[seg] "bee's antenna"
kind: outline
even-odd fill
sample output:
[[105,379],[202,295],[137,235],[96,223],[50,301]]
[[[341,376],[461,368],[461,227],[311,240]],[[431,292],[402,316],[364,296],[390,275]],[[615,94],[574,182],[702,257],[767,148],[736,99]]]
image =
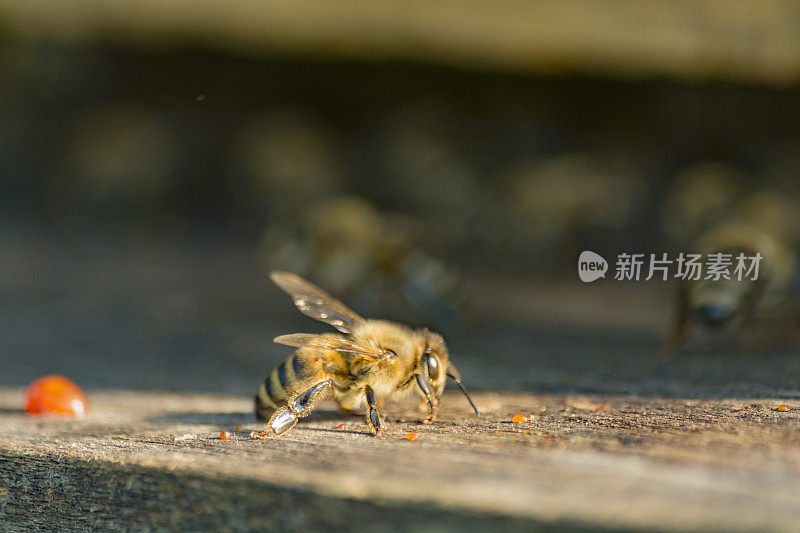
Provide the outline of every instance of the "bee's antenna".
[[453,380],[463,393],[474,410],[476,414],[476,416],[480,416],[479,410],[475,405],[470,396],[462,384],[460,380],[457,376],[450,372],[446,374]]

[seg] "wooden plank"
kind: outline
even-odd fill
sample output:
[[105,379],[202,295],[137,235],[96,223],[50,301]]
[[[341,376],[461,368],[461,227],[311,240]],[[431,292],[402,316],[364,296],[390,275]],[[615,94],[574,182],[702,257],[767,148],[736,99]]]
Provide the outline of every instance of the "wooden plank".
[[[360,417],[341,420],[328,404],[277,441],[251,438],[249,432],[263,428],[252,420],[250,399],[217,395],[120,392],[90,392],[91,413],[82,420],[38,419],[21,413],[22,390],[0,388],[0,521],[14,528],[79,529],[89,527],[172,527],[245,529],[267,527],[294,529],[342,526],[345,519],[355,525],[434,526],[449,530],[471,524],[522,529],[548,524],[569,530],[582,527],[635,528],[675,531],[790,531],[800,522],[800,400],[787,400],[789,411],[776,411],[778,400],[693,400],[484,392],[475,396],[484,416],[472,417],[462,396],[448,392],[443,399],[441,417],[433,425],[422,425],[414,404],[402,404],[389,411],[384,437],[372,438]],[[510,423],[514,413],[528,414],[531,423]],[[232,439],[219,440],[219,430],[230,430]],[[418,433],[419,441],[406,440],[407,432]]]
[[352,57],[364,59],[409,59],[443,64],[524,72],[593,72],[629,77],[665,76],[694,79],[728,79],[781,84],[796,84],[800,76],[800,4],[782,0],[766,0],[759,2],[720,0],[681,1],[631,0],[596,2],[581,0],[499,0],[492,2],[469,0],[348,0],[330,3],[324,0],[277,1],[273,0],[240,0],[233,2],[195,2],[191,0],[76,0],[69,2],[0,0],[3,28],[7,35],[44,40],[64,39],[75,42],[123,42],[152,47],[200,45],[231,49],[248,55],[282,53],[310,57]]

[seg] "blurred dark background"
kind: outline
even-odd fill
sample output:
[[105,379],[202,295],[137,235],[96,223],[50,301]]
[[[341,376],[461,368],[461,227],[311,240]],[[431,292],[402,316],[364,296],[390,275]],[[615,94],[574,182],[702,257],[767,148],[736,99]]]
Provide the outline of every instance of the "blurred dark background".
[[[577,254],[588,248],[612,260],[619,253],[687,251],[698,217],[758,198],[757,213],[776,213],[794,254],[800,186],[800,94],[796,53],[800,36],[778,32],[769,38],[794,45],[779,58],[757,52],[776,43],[757,40],[759,13],[680,11],[686,22],[649,20],[656,35],[670,35],[670,24],[695,31],[690,53],[667,40],[643,47],[639,58],[618,43],[606,51],[602,34],[585,55],[573,55],[569,44],[585,31],[568,25],[544,39],[540,60],[526,57],[524,48],[496,57],[479,30],[448,46],[383,48],[405,42],[401,31],[390,44],[369,44],[369,28],[341,28],[321,45],[311,29],[283,35],[270,25],[241,41],[230,20],[171,29],[169,17],[149,27],[130,13],[71,13],[72,29],[62,31],[54,13],[10,7],[0,29],[0,250],[1,255],[0,384],[19,386],[48,371],[71,375],[88,388],[205,390],[248,395],[288,351],[270,342],[276,334],[323,330],[323,326],[301,316],[265,275],[271,268],[298,272],[338,296],[362,314],[443,330],[472,388],[695,396],[796,395],[797,355],[792,347],[767,356],[715,350],[662,363],[656,356],[674,309],[674,283],[653,281],[580,283],[576,275]],[[450,20],[431,22],[446,37]],[[414,43],[414,20],[408,20],[406,41]],[[649,39],[627,31],[631,46]]]

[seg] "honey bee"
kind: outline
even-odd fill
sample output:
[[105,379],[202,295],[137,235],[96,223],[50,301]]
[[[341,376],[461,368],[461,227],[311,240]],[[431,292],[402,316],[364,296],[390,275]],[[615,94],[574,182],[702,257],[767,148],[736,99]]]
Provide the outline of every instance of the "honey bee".
[[757,279],[738,279],[732,275],[729,279],[702,279],[682,281],[678,291],[678,312],[670,334],[661,356],[667,357],[673,354],[686,338],[690,325],[694,323],[713,329],[719,329],[737,322],[741,325],[747,325],[753,322],[759,314],[768,309],[774,309],[785,301],[791,290],[796,268],[795,260],[789,248],[782,239],[750,222],[739,220],[717,225],[700,236],[693,247],[702,254],[725,253],[735,258],[739,254],[752,257],[759,253],[762,258]]
[[366,320],[320,288],[292,273],[275,271],[270,274],[271,279],[293,298],[294,304],[303,314],[331,325],[343,334],[293,334],[278,336],[274,342],[300,348],[271,372],[258,390],[255,399],[255,415],[260,420],[268,420],[267,437],[276,437],[290,430],[299,418],[309,414],[318,400],[332,396],[344,410],[354,410],[366,404],[366,420],[374,435],[380,435],[381,419],[378,411],[379,399],[397,400],[415,388],[427,404],[427,423],[435,419],[439,397],[444,392],[446,376],[451,377],[462,391],[478,416],[478,409],[461,383],[460,374],[449,359],[448,351],[442,336],[426,329],[413,330],[397,323],[380,320]]

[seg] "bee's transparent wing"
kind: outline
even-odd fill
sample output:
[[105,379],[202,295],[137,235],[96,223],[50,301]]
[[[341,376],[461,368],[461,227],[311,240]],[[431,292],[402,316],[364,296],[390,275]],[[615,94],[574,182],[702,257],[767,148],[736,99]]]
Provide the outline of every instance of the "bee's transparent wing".
[[353,353],[370,357],[381,359],[389,359],[395,356],[392,353],[376,348],[359,344],[347,339],[316,334],[311,334],[300,333],[284,335],[275,338],[274,342],[290,346],[301,348],[309,348]]
[[269,274],[273,281],[293,298],[294,304],[302,313],[315,319],[330,324],[343,333],[351,333],[356,326],[364,322],[363,318],[323,290],[300,277],[288,272],[273,271]]

